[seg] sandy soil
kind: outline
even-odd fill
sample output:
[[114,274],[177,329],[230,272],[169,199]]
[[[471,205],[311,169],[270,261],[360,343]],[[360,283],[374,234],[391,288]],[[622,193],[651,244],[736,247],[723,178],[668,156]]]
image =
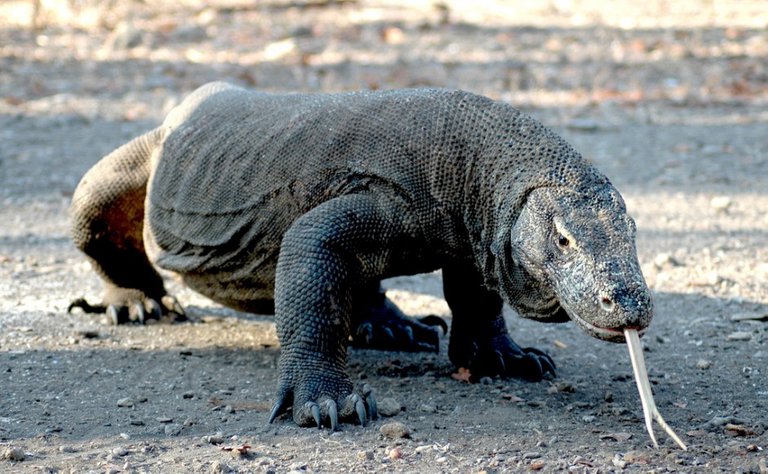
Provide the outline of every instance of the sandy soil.
[[[768,194],[768,5],[764,2],[635,2],[556,0],[550,2],[244,1],[109,2],[41,0],[36,14],[30,1],[0,2],[0,451],[2,472],[554,472],[768,472]],[[659,409],[691,447],[684,453],[665,438],[655,451],[646,434],[626,348],[590,339],[571,324],[549,326],[523,320],[509,312],[508,324],[516,341],[548,351],[558,363],[558,379],[534,384],[497,378],[470,385],[453,379],[445,341],[439,355],[350,351],[350,373],[374,386],[380,400],[390,396],[404,408],[396,415],[363,427],[345,425],[339,433],[298,428],[287,421],[265,424],[276,383],[277,340],[271,318],[227,311],[169,280],[170,288],[189,309],[191,323],[115,328],[89,316],[65,313],[70,299],[84,295],[97,301],[100,283],[68,239],[68,202],[79,177],[104,154],[157,123],[182,96],[207,81],[221,79],[270,91],[325,91],[422,86],[460,87],[513,103],[555,128],[604,171],[622,192],[637,223],[640,260],[655,297],[657,315],[643,343]],[[388,280],[389,295],[411,314],[449,315],[441,294],[439,273]],[[379,429],[395,420],[411,429],[410,438],[390,438]]]

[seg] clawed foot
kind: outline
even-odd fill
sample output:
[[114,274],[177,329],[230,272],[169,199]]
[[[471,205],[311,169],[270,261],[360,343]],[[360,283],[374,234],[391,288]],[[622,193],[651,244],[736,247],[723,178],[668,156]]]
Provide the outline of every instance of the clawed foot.
[[159,302],[153,298],[133,298],[117,303],[92,305],[82,297],[71,302],[67,310],[68,314],[76,307],[88,314],[106,314],[110,323],[116,325],[131,323],[144,324],[150,321],[168,320],[170,322],[186,321],[186,313],[175,297],[168,295],[163,295]]
[[364,307],[356,319],[358,323],[352,332],[351,345],[357,348],[411,352],[439,352],[439,343],[440,335],[436,327],[441,327],[443,334],[447,333],[448,328],[447,324],[443,319],[436,316],[428,316],[417,320],[404,315],[396,305],[382,295],[374,304]]
[[282,383],[277,398],[269,417],[269,424],[282,414],[292,410],[294,420],[300,427],[328,427],[333,431],[338,430],[340,421],[358,422],[363,427],[369,419],[376,419],[378,414],[376,401],[370,386],[366,384],[353,392],[351,383],[346,375],[339,377],[322,372],[312,374],[302,386],[293,387],[288,383]]
[[489,376],[497,376],[520,378],[532,381],[539,381],[546,377],[556,377],[556,366],[552,358],[541,350],[531,347],[523,348],[516,344],[508,335],[504,334],[495,337],[484,343],[473,342],[467,354],[453,355],[452,360],[458,359],[465,362],[453,362],[462,367],[468,367],[474,377]]

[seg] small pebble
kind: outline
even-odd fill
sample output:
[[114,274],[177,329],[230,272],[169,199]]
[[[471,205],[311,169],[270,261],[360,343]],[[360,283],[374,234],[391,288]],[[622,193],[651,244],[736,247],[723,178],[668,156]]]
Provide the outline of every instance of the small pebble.
[[382,434],[390,438],[396,439],[399,438],[406,438],[410,436],[411,430],[408,426],[403,423],[395,421],[387,423],[381,426],[380,431]]
[[124,398],[120,398],[117,402],[118,407],[133,407],[135,404],[134,400],[128,397]]
[[431,404],[423,404],[419,407],[421,411],[427,413],[435,413],[437,410],[436,406]]
[[213,444],[215,445],[223,443],[224,439],[223,438],[223,434],[219,432],[215,433],[217,434],[204,436],[203,435],[202,440],[205,443]]
[[768,313],[764,312],[759,312],[755,313],[737,313],[732,315],[730,319],[733,321],[768,321]]
[[538,452],[528,452],[523,454],[523,459],[528,459],[528,460],[532,459],[536,459],[541,457],[541,454]]
[[704,370],[708,369],[712,366],[712,362],[708,360],[704,359],[699,359],[696,364],[697,368]]
[[122,447],[113,448],[111,452],[113,456],[119,457],[126,456],[129,452],[126,448]]
[[710,205],[715,211],[720,212],[727,213],[733,202],[731,198],[727,196],[718,196],[711,199]]
[[23,449],[16,447],[8,447],[3,453],[2,459],[13,462],[20,462],[25,460],[26,456]]
[[362,461],[371,460],[375,459],[374,458],[374,454],[372,450],[367,450],[363,451],[359,451],[357,454],[358,459]]
[[402,458],[402,452],[401,448],[397,447],[391,449],[388,453],[388,457],[393,460],[400,459]]
[[483,385],[490,385],[493,383],[493,379],[491,377],[487,376],[484,376],[480,378],[479,383]]
[[399,401],[391,397],[387,397],[382,399],[378,403],[378,414],[385,417],[390,417],[394,416],[398,414],[402,411],[402,406]]
[[195,395],[194,392],[184,392],[182,395],[183,399],[190,399],[194,398]]
[[681,266],[682,264],[669,253],[660,253],[655,256],[653,263],[657,269],[662,269],[672,267]]
[[177,424],[167,424],[164,428],[164,433],[168,436],[175,436],[179,435],[182,429],[181,425]]
[[752,339],[752,333],[750,332],[746,332],[738,331],[732,333],[727,336],[727,340],[732,341],[748,341]]

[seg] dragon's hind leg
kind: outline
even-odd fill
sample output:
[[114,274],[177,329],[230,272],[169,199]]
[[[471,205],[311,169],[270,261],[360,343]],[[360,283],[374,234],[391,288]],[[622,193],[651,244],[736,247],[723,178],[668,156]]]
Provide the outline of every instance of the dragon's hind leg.
[[104,291],[103,303],[92,305],[80,297],[70,304],[69,311],[77,307],[89,313],[107,313],[114,325],[130,321],[143,322],[147,319],[158,319],[164,315],[169,315],[175,319],[183,318],[183,310],[173,297],[166,294],[162,279],[150,262],[144,249],[143,235],[144,207],[147,183],[150,175],[150,157],[159,139],[160,132],[156,130],[139,137],[117,149],[105,157],[86,173],[75,191],[71,208],[72,236],[75,245],[88,256],[93,267],[104,282]]

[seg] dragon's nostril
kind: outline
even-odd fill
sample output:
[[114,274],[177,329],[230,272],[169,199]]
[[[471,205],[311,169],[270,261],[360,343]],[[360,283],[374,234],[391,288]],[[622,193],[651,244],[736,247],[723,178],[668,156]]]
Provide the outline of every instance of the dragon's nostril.
[[614,310],[615,304],[613,300],[611,298],[603,296],[600,300],[600,305],[603,310],[607,312],[610,312]]

